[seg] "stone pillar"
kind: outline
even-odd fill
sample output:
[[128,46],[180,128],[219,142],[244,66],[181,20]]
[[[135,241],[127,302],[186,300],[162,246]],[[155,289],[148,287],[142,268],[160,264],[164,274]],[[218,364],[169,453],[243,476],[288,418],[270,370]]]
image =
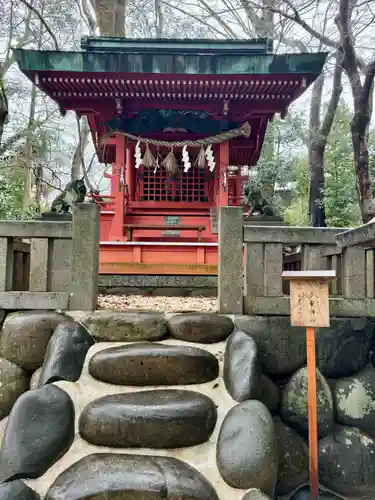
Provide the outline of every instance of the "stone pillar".
[[237,314],[242,314],[243,310],[243,295],[244,291],[243,282],[243,207],[221,207],[219,210],[219,238],[218,261],[218,308],[220,313]]
[[70,303],[69,308],[72,310],[94,310],[97,305],[99,265],[100,223],[100,210],[97,204],[89,203],[76,204],[73,208],[72,241],[72,275]]

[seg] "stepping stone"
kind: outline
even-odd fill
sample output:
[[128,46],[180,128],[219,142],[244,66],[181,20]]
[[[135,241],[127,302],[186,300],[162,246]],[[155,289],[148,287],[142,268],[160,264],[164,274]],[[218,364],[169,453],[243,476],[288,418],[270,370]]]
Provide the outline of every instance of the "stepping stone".
[[224,361],[224,370],[223,377],[226,389],[232,398],[238,402],[254,399],[259,387],[261,374],[261,369],[258,354],[258,349],[254,340],[249,334],[245,333],[240,330],[237,330],[229,336],[226,346]]
[[17,480],[11,482],[0,485],[0,500],[40,500],[40,496],[34,491],[21,481]]
[[73,404],[67,393],[53,384],[49,384],[38,389],[26,392],[18,399],[9,415],[0,451],[0,483],[15,479],[28,478],[37,478],[41,476],[58,460],[67,452],[73,442],[75,433],[74,427],[75,413]]
[[169,318],[168,323],[169,329],[172,337],[184,341],[208,344],[216,343],[224,340],[230,335],[234,328],[234,324],[230,318],[216,313],[185,313],[173,315]]
[[167,322],[164,316],[160,313],[144,312],[124,312],[102,311],[99,310],[89,314],[80,321],[88,330],[95,340],[100,341],[122,341],[126,342],[141,341],[151,341],[165,339],[168,335]]
[[103,499],[114,498],[132,500],[139,500],[143,499],[152,500],[170,499],[209,500],[219,500],[214,488],[200,472],[180,460],[170,457],[112,454],[105,453],[89,455],[75,463],[59,475],[49,489],[44,500],[80,500],[84,498],[92,498]]
[[219,366],[216,357],[205,350],[187,346],[173,346],[147,342],[109,348],[94,354],[89,363],[89,372],[94,378],[110,384],[137,386],[182,385],[205,383],[218,378]]
[[83,409],[79,421],[79,432],[82,438],[94,445],[111,447],[176,448],[192,446],[206,442],[210,437],[215,427],[217,416],[216,406],[210,398],[198,392],[178,390],[151,390],[140,392],[105,396],[92,402]]
[[15,363],[25,369],[32,372],[42,365],[47,347],[49,341],[57,325],[66,319],[66,317],[53,311],[27,311],[8,314],[4,322],[0,334],[0,349],[3,357]]
[[0,421],[8,415],[19,396],[29,389],[30,375],[28,372],[14,363],[0,357]]
[[272,496],[276,485],[278,468],[278,453],[274,425],[271,414],[262,402],[251,400],[236,405],[228,412],[223,421],[217,441],[216,460],[218,471],[225,482],[234,488],[242,489],[257,488]]
[[39,387],[55,381],[64,380],[74,382],[78,380],[81,374],[86,355],[89,349],[95,342],[84,326],[75,321],[67,320],[59,324],[56,328],[48,344],[47,349],[38,384]]

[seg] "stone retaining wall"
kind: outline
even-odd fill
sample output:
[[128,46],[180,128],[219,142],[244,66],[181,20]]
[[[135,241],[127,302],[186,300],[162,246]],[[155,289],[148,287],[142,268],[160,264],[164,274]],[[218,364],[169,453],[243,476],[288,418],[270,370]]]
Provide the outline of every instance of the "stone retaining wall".
[[194,296],[217,297],[217,276],[194,276],[182,275],[178,276],[158,275],[99,275],[99,293],[107,295],[127,295],[160,296],[181,297]]
[[[90,496],[100,499],[117,492],[116,498],[138,498],[142,491],[149,499],[170,498],[196,500],[266,500],[273,499],[308,500],[307,403],[306,359],[304,330],[290,327],[288,318],[239,316],[234,318],[212,313],[191,313],[165,315],[143,312],[114,313],[107,311],[63,315],[55,312],[10,313],[4,320],[0,336],[0,499],[45,500],[76,500]],[[317,331],[319,450],[320,481],[322,485],[321,500],[354,499],[370,500],[375,497],[375,372],[373,364],[374,324],[370,319],[332,319],[332,328]]]

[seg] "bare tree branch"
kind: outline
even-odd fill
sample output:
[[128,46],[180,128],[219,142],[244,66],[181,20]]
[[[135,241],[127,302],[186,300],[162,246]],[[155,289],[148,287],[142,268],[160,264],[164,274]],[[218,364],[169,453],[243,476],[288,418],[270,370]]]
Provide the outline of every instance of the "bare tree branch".
[[31,11],[35,14],[42,24],[51,37],[54,43],[56,51],[60,50],[58,42],[56,37],[46,22],[44,18],[37,8],[36,8],[27,0],[18,0],[22,3]]
[[338,53],[336,57],[336,62],[334,71],[333,82],[333,86],[330,99],[327,108],[320,131],[320,133],[323,137],[327,137],[331,129],[333,122],[343,89],[342,86],[342,81],[343,69],[339,61],[340,57]]

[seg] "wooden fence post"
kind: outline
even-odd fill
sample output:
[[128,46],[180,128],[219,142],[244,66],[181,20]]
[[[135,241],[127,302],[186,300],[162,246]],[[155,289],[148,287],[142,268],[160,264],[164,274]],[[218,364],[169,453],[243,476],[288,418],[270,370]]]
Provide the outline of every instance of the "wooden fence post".
[[72,281],[70,290],[71,292],[69,309],[74,310],[93,310],[97,307],[99,263],[100,226],[99,222],[100,210],[96,203],[81,203],[74,206],[73,210],[72,233]]
[[243,314],[243,296],[244,292],[243,279],[243,211],[242,207],[221,207],[219,211],[219,237],[218,260],[218,309],[220,313],[235,314]]

